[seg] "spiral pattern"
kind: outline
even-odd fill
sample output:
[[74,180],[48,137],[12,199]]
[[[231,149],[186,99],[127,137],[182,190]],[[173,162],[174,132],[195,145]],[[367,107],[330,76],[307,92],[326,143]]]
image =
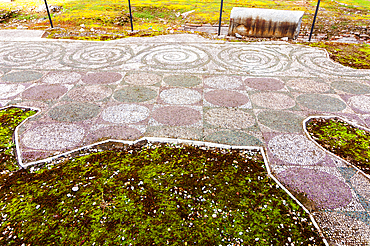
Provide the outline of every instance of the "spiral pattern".
[[204,51],[196,47],[187,45],[164,45],[151,48],[147,49],[141,52],[140,52],[139,56],[141,56],[141,62],[147,65],[167,70],[190,69],[198,67],[204,65],[209,62],[210,59],[208,54]]
[[90,45],[90,46],[76,50],[64,56],[62,62],[65,65],[70,67],[86,69],[98,69],[110,67],[114,67],[119,66],[123,64],[132,57],[133,53],[131,49],[125,46],[118,46],[96,45]]
[[38,68],[50,60],[55,60],[59,59],[62,53],[63,49],[61,46],[53,44],[45,43],[22,43],[20,46],[17,42],[3,47],[0,50],[0,66],[8,67],[27,68]]
[[356,70],[342,65],[334,62],[330,60],[326,52],[322,50],[316,50],[318,49],[313,50],[313,48],[301,48],[293,53],[293,56],[297,57],[297,61],[307,69],[313,74],[322,75],[322,74],[338,76],[361,77],[369,76],[369,72]]
[[247,46],[243,47],[233,47],[227,48],[221,51],[217,56],[218,60],[217,62],[222,66],[229,69],[256,74],[261,74],[274,73],[283,71],[287,69],[290,63],[290,59],[286,55],[274,50],[267,48],[261,49],[261,47],[251,46]]

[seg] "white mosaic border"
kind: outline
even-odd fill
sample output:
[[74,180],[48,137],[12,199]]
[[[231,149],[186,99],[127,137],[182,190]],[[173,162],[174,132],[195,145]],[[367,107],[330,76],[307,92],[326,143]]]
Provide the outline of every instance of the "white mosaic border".
[[307,138],[328,155],[333,157],[338,158],[342,161],[347,165],[357,170],[356,174],[359,173],[366,177],[366,178],[370,180],[370,175],[367,174],[352,164],[329,151],[317,143],[310,135],[306,127],[307,124],[310,120],[315,119],[339,119],[353,126],[366,131],[370,133],[370,129],[360,125],[354,122],[339,116],[333,115],[322,115],[320,116],[310,116],[303,121],[303,130]]
[[24,168],[20,152],[19,135],[18,131],[23,124],[30,119],[39,115],[40,113],[41,115],[41,109],[32,107],[20,106],[12,105],[8,105],[10,106],[1,107],[0,110],[5,110],[9,108],[20,108],[32,110],[37,112],[33,115],[27,118],[20,123],[15,129],[14,133],[14,137],[13,139],[15,143],[16,149],[16,157],[18,164],[21,168]]

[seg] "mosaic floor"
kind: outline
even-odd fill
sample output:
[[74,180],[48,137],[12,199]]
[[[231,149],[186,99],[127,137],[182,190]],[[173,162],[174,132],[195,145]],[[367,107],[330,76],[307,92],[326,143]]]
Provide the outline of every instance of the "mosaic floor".
[[200,37],[188,35],[166,36],[168,37],[135,38],[105,43],[87,42],[50,41],[14,42],[0,41],[0,106],[19,105],[36,107],[42,110],[40,115],[26,122],[20,130],[20,147],[23,163],[41,159],[108,138],[131,140],[144,136],[167,137],[209,141],[234,145],[265,146],[273,173],[284,184],[299,193],[303,193],[314,202],[308,203],[303,196],[298,196],[311,211],[332,245],[368,245],[370,241],[370,181],[364,175],[348,165],[342,160],[321,150],[304,135],[302,121],[310,115],[335,115],[343,117],[365,127],[370,127],[370,71],[350,69],[330,61],[324,51],[308,47],[283,43],[226,43],[206,40]]

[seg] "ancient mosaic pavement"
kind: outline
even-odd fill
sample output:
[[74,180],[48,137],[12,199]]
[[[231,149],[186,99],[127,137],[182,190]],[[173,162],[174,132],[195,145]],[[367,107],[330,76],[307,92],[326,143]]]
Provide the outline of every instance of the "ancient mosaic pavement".
[[298,196],[312,212],[331,244],[342,245],[360,245],[370,243],[370,180],[339,158],[321,150],[304,135],[302,121],[310,115],[334,115],[341,116],[365,127],[370,127],[370,71],[350,69],[330,61],[324,51],[313,48],[282,43],[229,43],[208,41],[194,36],[180,35],[176,36],[126,40],[106,43],[57,41],[29,42],[0,42],[0,106],[19,105],[41,108],[41,114],[25,123],[20,130],[19,140],[22,159],[24,163],[35,161],[108,138],[131,140],[145,136],[168,137],[209,141],[234,145],[265,146],[273,174],[284,184],[299,193],[303,193],[315,203],[304,202],[304,196]]

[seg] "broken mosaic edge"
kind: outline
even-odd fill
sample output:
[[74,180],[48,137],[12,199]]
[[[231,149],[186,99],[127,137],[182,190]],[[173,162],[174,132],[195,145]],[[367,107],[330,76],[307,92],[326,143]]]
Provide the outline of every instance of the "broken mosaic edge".
[[351,163],[336,155],[323,147],[314,140],[309,133],[307,129],[307,125],[311,120],[316,119],[339,119],[348,124],[360,129],[370,132],[370,129],[366,127],[360,125],[353,121],[351,121],[347,119],[340,116],[332,115],[319,115],[317,116],[310,116],[303,121],[303,130],[307,138],[327,154],[334,157],[338,158],[342,161],[347,165],[354,168],[357,172],[355,173],[359,173],[364,176],[368,179],[370,180],[370,175],[367,174],[363,171]]
[[14,105],[7,105],[9,106],[1,107],[0,106],[0,111],[12,108],[18,108],[36,111],[37,112],[33,115],[28,117],[21,122],[15,129],[13,136],[13,141],[15,142],[16,150],[16,157],[17,163],[20,168],[24,168],[22,164],[23,164],[20,152],[19,141],[19,136],[18,132],[20,127],[22,127],[24,123],[28,121],[30,119],[37,116],[41,113],[41,109],[33,107],[22,106]]
[[143,141],[154,143],[162,143],[183,144],[187,144],[199,147],[221,148],[228,149],[251,150],[255,150],[260,151],[263,158],[266,169],[269,177],[273,179],[279,187],[283,189],[298,205],[302,207],[307,214],[309,214],[311,221],[317,230],[323,241],[326,246],[330,246],[329,245],[322,230],[318,225],[310,211],[280,182],[279,182],[277,178],[272,175],[269,165],[269,161],[265,151],[264,147],[254,146],[239,146],[220,144],[209,142],[189,140],[169,138],[148,137],[144,137],[134,141],[129,141],[110,139],[85,146],[51,157],[45,159],[27,163],[23,163],[20,152],[19,143],[19,136],[18,132],[20,127],[28,120],[36,116],[41,113],[40,109],[32,107],[10,105],[5,107],[0,108],[2,110],[9,108],[22,108],[37,111],[37,113],[29,117],[20,123],[16,128],[14,134],[14,139],[16,147],[16,152],[17,161],[19,166],[24,169],[33,168],[33,166],[52,161],[59,158],[64,157],[75,152],[88,149],[101,144],[112,142],[120,143],[130,145],[134,145]]

